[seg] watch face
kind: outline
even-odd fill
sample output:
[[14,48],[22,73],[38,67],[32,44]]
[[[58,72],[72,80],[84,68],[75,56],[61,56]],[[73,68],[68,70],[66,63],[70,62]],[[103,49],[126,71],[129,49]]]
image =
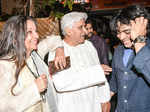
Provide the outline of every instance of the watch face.
[[135,43],[141,43],[146,42],[146,37],[144,36],[139,36],[132,42]]
[[139,37],[140,41],[145,41],[145,37],[141,37],[140,39]]

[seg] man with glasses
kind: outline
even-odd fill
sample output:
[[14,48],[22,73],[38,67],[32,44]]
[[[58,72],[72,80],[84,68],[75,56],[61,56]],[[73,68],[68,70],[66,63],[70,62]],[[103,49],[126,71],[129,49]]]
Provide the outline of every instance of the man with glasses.
[[110,81],[111,96],[112,96],[117,93],[118,97],[117,100],[117,106],[116,111],[119,112],[150,112],[150,104],[149,106],[150,100],[150,43],[148,37],[147,38],[149,31],[149,17],[150,17],[146,9],[143,7],[139,5],[132,5],[134,6],[129,6],[119,11],[119,12],[116,17],[114,17],[110,24],[112,31],[114,31],[117,35],[117,36],[122,43],[122,44],[115,49],[115,51],[112,64],[112,77]]

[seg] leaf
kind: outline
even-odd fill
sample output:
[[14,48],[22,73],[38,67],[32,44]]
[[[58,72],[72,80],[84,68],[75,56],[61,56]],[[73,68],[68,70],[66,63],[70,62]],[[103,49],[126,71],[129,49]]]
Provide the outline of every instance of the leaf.
[[35,0],[35,4],[34,4],[36,12],[34,13],[38,14],[41,10],[44,10],[46,6],[49,6],[50,7],[52,11],[50,16],[53,15],[53,16],[57,16],[58,18],[61,17],[62,13],[55,10],[57,10],[56,4],[60,2],[64,2],[63,6],[66,7],[67,6],[71,11],[72,9],[72,7],[74,2],[73,1],[75,0]]
[[67,5],[67,1],[69,0],[65,0],[64,3],[64,7],[68,6]]
[[56,12],[56,16],[54,16],[60,19],[64,14],[60,12]]
[[73,4],[72,0],[68,1],[68,7],[71,11],[72,10],[72,6]]

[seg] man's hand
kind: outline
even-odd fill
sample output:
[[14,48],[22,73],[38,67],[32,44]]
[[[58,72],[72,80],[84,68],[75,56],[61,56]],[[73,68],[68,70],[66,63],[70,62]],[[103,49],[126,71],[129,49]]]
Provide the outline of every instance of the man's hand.
[[[135,40],[138,36],[146,36],[147,30],[148,19],[146,19],[143,17],[138,17],[140,18],[136,18],[135,21],[131,21],[130,24],[131,22],[131,40]],[[138,53],[139,52],[141,48],[142,48],[147,44],[144,42],[140,43],[136,43],[134,44],[135,52]]]
[[54,58],[56,68],[59,69],[63,69],[66,65],[66,61],[64,52],[64,48],[62,47],[63,48],[58,48],[56,49],[55,60]]
[[101,104],[102,108],[102,112],[110,112],[111,106],[110,102],[105,102],[107,103],[103,103]]
[[112,73],[112,68],[110,66],[103,64],[101,64],[102,68],[103,68],[104,72],[105,75],[109,75],[110,73],[111,71]]
[[143,17],[138,17],[140,18],[137,18],[133,21],[134,20],[130,21],[131,25],[131,40],[135,40],[138,36],[145,36],[147,32],[146,27],[147,29],[147,26],[148,20]]

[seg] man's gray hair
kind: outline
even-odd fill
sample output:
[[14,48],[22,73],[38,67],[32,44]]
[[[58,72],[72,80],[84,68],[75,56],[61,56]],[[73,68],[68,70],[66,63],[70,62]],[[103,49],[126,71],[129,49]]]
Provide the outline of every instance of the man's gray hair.
[[64,36],[66,34],[65,29],[67,27],[72,28],[73,24],[76,22],[80,21],[82,19],[86,20],[87,18],[87,14],[83,12],[73,12],[66,14],[62,17],[61,22],[61,29]]

